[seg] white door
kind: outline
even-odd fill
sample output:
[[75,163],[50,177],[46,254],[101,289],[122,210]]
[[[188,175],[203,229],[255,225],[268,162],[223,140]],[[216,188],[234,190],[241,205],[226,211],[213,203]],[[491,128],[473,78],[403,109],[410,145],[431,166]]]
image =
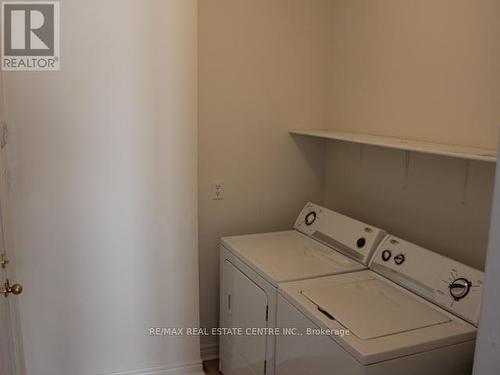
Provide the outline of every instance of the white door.
[[6,284],[8,279],[10,287],[15,285],[16,280],[13,254],[8,252],[12,248],[9,244],[9,211],[9,182],[7,150],[7,134],[4,120],[3,99],[2,90],[3,88],[0,74],[0,293],[0,327],[0,375],[21,375],[25,373],[24,362],[21,340],[20,322],[18,311],[18,300],[19,296],[14,295],[21,290],[13,290],[14,294],[8,290],[9,288]]
[[[8,270],[14,268],[5,250],[3,233],[0,229],[0,375],[22,375],[24,372],[21,347],[20,343],[18,311],[17,307],[16,294],[21,292],[19,285],[13,284],[11,280],[13,273]],[[0,226],[2,223],[2,219],[0,214]]]
[[[14,356],[12,352],[12,333],[10,327],[11,327],[9,315],[9,307],[7,299],[1,296],[0,297],[0,366],[0,375],[6,375],[15,374],[15,367]],[[0,280],[5,280],[5,273],[4,269],[0,269]]]
[[225,328],[242,328],[244,335],[232,335],[224,337],[224,349],[228,366],[225,370],[229,375],[258,375],[266,373],[266,346],[267,336],[259,334],[245,335],[250,328],[267,328],[267,312],[268,302],[266,293],[256,284],[226,259],[223,270],[223,290],[225,301],[225,308],[223,312],[223,323]]

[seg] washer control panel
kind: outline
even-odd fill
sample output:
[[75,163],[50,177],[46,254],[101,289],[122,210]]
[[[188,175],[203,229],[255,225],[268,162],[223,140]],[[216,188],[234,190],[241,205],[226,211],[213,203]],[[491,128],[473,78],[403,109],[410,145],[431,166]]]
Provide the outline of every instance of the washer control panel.
[[393,236],[387,236],[378,248],[370,264],[371,269],[443,308],[477,326],[479,320],[484,274],[482,272],[431,251]]
[[453,312],[474,324],[477,325],[479,320],[479,312],[483,290],[483,283],[484,277],[483,273],[456,262],[452,265],[443,269],[440,275],[439,284],[436,290],[436,302],[443,307]]
[[294,228],[299,231],[352,258],[364,264],[368,263],[375,250],[384,237],[386,233],[382,230],[312,203],[307,203],[297,219]]

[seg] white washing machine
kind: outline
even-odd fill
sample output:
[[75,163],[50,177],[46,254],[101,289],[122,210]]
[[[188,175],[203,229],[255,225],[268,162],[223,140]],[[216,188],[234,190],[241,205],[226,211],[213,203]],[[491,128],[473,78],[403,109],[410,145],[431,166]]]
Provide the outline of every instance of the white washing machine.
[[[313,204],[309,202],[299,215],[293,230],[281,232],[247,235],[221,238],[221,275],[220,326],[227,328],[241,328],[246,334],[248,328],[275,328],[277,289],[278,283],[357,271],[365,269],[374,251],[385,235],[384,231]],[[274,354],[275,338],[272,334],[264,335],[242,335],[233,332],[220,337],[220,367],[224,375],[249,375],[274,374]]]
[[280,284],[277,312],[277,326],[298,328],[297,335],[278,336],[276,346],[276,375],[448,375],[469,374],[472,367],[475,339],[483,288],[483,273],[452,260],[392,236],[388,236],[378,248],[370,264],[371,270],[288,283]]

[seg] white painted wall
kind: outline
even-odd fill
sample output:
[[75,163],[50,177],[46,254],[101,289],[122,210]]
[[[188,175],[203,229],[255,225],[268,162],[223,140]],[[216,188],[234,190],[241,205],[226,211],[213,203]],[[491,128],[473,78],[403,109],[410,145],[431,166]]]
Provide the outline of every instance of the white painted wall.
[[[500,62],[499,23],[500,2],[492,0],[435,0],[429,1],[371,0],[336,0],[331,2],[331,66],[328,128],[333,129],[474,146],[495,147],[498,138]],[[404,187],[405,157],[403,152],[336,142],[328,142],[327,173],[324,203],[329,207],[381,226],[398,235],[480,269],[484,268],[494,177],[494,165],[486,163],[470,162],[467,183],[465,161],[412,153],[406,188]]]
[[199,371],[199,343],[196,337],[148,337],[148,328],[152,326],[198,326],[198,298],[197,205],[197,0],[106,0],[63,0],[61,6],[62,36],[62,71],[57,73],[5,73],[8,120],[11,131],[13,222],[18,277],[25,287],[20,306],[28,375],[88,375],[121,372],[137,369],[156,368],[155,374],[171,374],[168,369],[183,366],[186,371]]
[[[222,235],[288,229],[306,200],[320,201],[322,197],[324,165],[324,149],[314,141],[290,137],[287,129],[314,126],[326,126],[329,80],[325,79],[329,70],[329,9],[331,0],[206,0],[199,3],[199,75],[199,168],[200,280],[201,324],[205,327],[218,326],[218,242]],[[225,180],[225,200],[211,201],[211,181]],[[202,338],[204,352],[209,353],[217,343],[217,338]]]
[[497,16],[500,12],[500,2],[493,0],[376,0],[333,0],[331,11],[331,44],[333,57],[331,61],[330,128],[448,143],[481,146],[493,148],[497,147],[500,90],[497,84],[500,80],[500,45],[497,37],[500,33],[500,24]]
[[476,346],[476,352],[473,375],[487,375],[500,373],[500,321],[498,318],[500,315],[500,300],[499,296],[500,274],[498,271],[500,267],[500,158],[497,163],[495,188],[487,256],[485,283],[485,288],[481,316],[479,333]]
[[442,254],[479,269],[484,269],[495,169],[494,163],[476,162],[470,161],[467,173],[465,160],[414,153],[410,153],[409,166],[407,173],[404,152],[343,142],[332,142],[328,145],[326,183],[324,202],[325,206],[383,228],[390,232]]

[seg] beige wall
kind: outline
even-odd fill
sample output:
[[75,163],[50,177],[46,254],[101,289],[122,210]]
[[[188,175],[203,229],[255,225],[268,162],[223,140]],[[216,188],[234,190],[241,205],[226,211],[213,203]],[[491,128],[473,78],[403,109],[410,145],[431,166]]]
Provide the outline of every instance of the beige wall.
[[[276,230],[291,228],[294,218],[306,200],[320,201],[322,196],[324,151],[315,141],[299,138],[295,140],[287,134],[287,129],[315,125],[326,126],[327,103],[329,59],[328,46],[330,0],[251,0],[211,0],[199,2],[199,200],[201,319],[202,326],[210,327],[218,325],[218,242],[221,235]],[[211,201],[211,181],[219,179],[225,180],[225,200]],[[205,339],[202,345],[209,345],[215,341]]]
[[331,128],[344,130],[404,137],[450,143],[496,147],[500,107],[500,44],[497,39],[500,34],[500,2],[496,0],[336,0],[332,2],[332,88],[330,100]]
[[[494,0],[377,0],[334,0],[332,4],[332,58],[330,110],[329,128],[459,144],[496,147],[500,109],[500,46],[498,42],[500,3]],[[407,189],[403,187],[405,154],[399,151],[378,149],[331,141],[328,145],[327,177],[325,205],[381,226],[396,234],[479,268],[483,267],[486,248],[494,172],[494,164],[470,162],[464,204],[465,161],[411,153]],[[362,161],[359,153],[364,150]]]

